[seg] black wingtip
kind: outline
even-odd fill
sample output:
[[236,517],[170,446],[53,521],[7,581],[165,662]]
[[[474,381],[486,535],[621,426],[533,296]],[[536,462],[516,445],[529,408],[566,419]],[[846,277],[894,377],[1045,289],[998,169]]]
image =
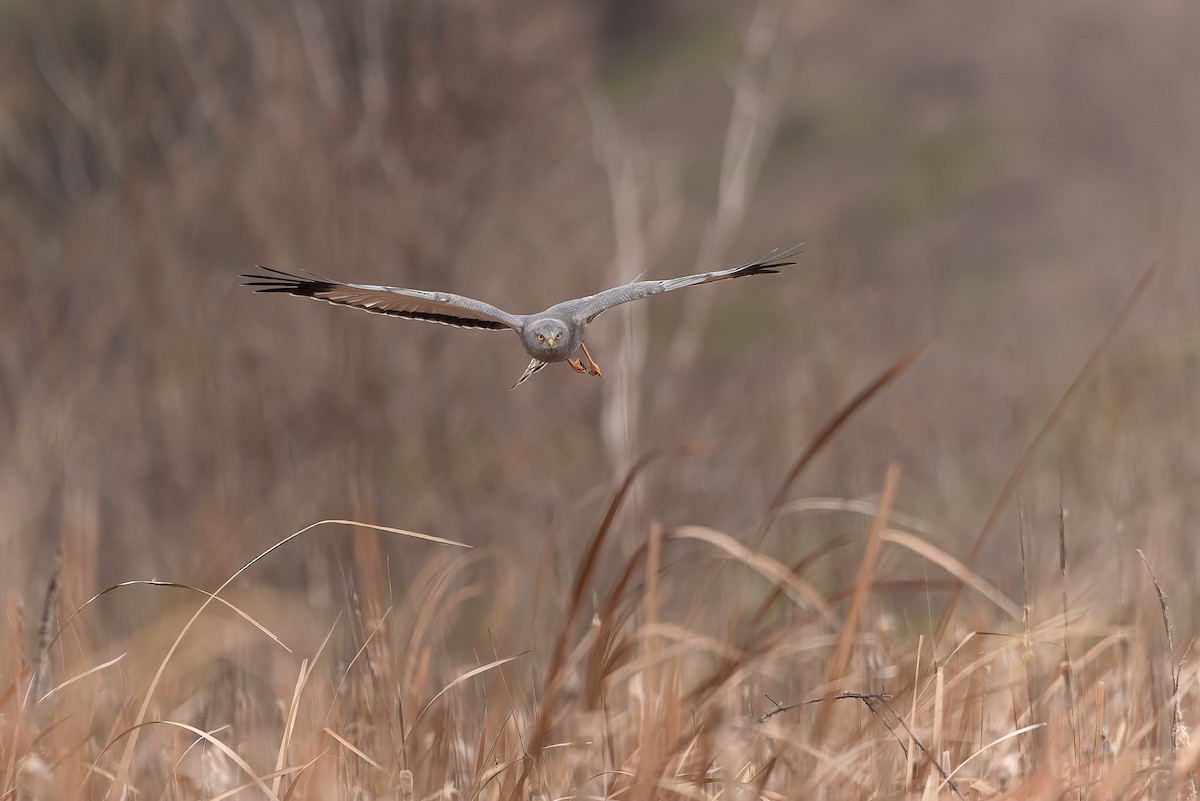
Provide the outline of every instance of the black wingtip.
[[738,275],[745,276],[753,275],[776,274],[780,272],[780,268],[794,265],[797,263],[789,260],[782,262],[773,262],[762,264],[747,265],[739,270]]
[[239,277],[245,279],[240,285],[254,288],[255,293],[285,293],[300,296],[311,297],[334,288],[334,283],[318,279],[307,278],[255,263],[256,269],[272,273],[274,275],[258,274],[240,274]]
[[784,249],[775,249],[765,254],[758,259],[757,263],[763,266],[786,266],[795,264],[797,262],[789,260],[793,257],[804,252],[805,243],[799,243]]
[[798,262],[789,259],[794,255],[803,252],[804,242],[785,249],[774,249],[764,254],[757,259],[742,266],[735,274],[742,276],[778,273],[780,268],[794,265]]

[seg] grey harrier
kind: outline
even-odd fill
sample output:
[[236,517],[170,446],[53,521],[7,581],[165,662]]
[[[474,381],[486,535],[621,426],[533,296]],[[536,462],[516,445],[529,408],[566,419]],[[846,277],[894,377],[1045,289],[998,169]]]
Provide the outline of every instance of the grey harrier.
[[[751,262],[729,269],[666,280],[632,282],[586,297],[564,301],[536,314],[514,315],[478,300],[453,294],[384,286],[344,283],[316,277],[304,277],[257,265],[272,275],[244,274],[245,286],[257,287],[256,292],[281,292],[361,309],[369,312],[466,328],[516,331],[532,361],[513,389],[549,363],[566,361],[576,372],[600,377],[601,371],[584,344],[586,326],[605,310],[621,304],[681,288],[752,275],[775,273],[778,269],[796,263],[785,260],[796,254],[801,245],[782,251],[776,249]],[[579,351],[588,360],[587,369],[574,354]]]

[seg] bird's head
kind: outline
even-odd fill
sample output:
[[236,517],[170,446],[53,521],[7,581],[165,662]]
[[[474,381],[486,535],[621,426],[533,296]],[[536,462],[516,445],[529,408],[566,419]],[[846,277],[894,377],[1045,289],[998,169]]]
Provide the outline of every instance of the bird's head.
[[573,350],[569,328],[565,322],[554,318],[544,318],[535,321],[525,327],[523,334],[527,351],[533,356],[544,361],[561,361],[567,358]]

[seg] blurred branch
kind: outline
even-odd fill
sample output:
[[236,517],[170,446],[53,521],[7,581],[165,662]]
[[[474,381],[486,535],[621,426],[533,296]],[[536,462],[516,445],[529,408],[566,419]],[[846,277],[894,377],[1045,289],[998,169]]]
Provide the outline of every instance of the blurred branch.
[[[617,252],[611,267],[611,285],[634,281],[645,272],[652,257],[647,251],[659,250],[679,216],[680,206],[677,192],[665,181],[654,184],[659,191],[648,233],[646,229],[645,186],[639,185],[639,177],[647,172],[647,160],[639,149],[622,136],[613,109],[605,98],[592,98],[588,104],[593,130],[593,146],[596,159],[604,168],[608,182]],[[647,342],[643,332],[647,310],[643,304],[627,304],[613,311],[622,320],[618,342],[623,356],[614,362],[605,386],[604,403],[601,414],[601,432],[615,476],[625,474],[633,460],[634,443],[638,441],[639,395],[647,352]]]
[[116,174],[121,175],[124,170],[123,151],[118,137],[112,125],[100,111],[88,89],[73,76],[64,63],[54,37],[43,20],[32,26],[31,41],[35,60],[39,71],[47,85],[84,131],[88,132],[104,156],[104,164]]
[[[34,148],[10,115],[0,113],[0,157],[5,157],[4,162],[17,174],[47,203],[61,210],[62,205],[55,189],[51,171],[44,161],[36,156]],[[6,208],[4,218],[11,221],[11,215]],[[29,230],[29,226],[20,226],[17,230]]]
[[388,105],[388,82],[384,56],[382,0],[363,0],[361,44],[363,54],[360,66],[359,87],[363,108],[363,114],[350,149],[352,154],[365,154],[379,151]]
[[[790,60],[777,47],[787,14],[786,5],[775,0],[766,0],[758,6],[746,35],[743,59],[734,77],[734,94],[721,165],[716,214],[711,224],[706,227],[697,256],[695,272],[718,269],[724,265],[731,242],[743,222],[747,204],[776,131],[779,112],[790,71]],[[664,369],[677,372],[683,370],[695,360],[714,297],[712,293],[697,292],[688,296],[681,324],[670,344]],[[664,381],[665,386],[679,386],[679,381]]]
[[[188,112],[184,125],[194,137],[198,133],[191,128],[198,122],[204,123],[203,133],[211,133],[219,121],[232,116],[228,102],[217,75],[212,60],[202,47],[194,46],[192,39],[197,27],[192,10],[183,4],[166,7],[165,26],[173,36],[180,59],[195,89],[195,98]],[[252,39],[250,25],[245,16],[248,9],[241,4],[233,3],[230,7],[231,17],[236,24],[242,27],[248,40]]]
[[294,0],[289,6],[295,16],[303,45],[303,51],[308,62],[321,101],[328,110],[335,111],[341,107],[344,94],[341,77],[339,76],[328,33],[328,26],[320,9],[314,0]]

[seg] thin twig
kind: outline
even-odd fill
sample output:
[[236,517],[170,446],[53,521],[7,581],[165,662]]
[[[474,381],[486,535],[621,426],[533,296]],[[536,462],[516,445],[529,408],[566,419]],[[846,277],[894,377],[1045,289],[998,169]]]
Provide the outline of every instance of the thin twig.
[[888,703],[892,696],[884,692],[875,693],[844,692],[833,695],[821,697],[787,705],[780,705],[768,697],[777,707],[755,720],[761,724],[780,714],[805,706],[831,701],[853,699],[862,701],[874,715],[878,717],[896,739],[907,759],[908,753],[903,741],[880,711],[877,705],[887,711],[896,721],[915,745],[938,772],[946,786],[959,798],[965,798],[950,775],[920,740],[900,715]]
[[767,696],[768,700],[775,704],[776,708],[765,714],[758,717],[755,721],[761,724],[780,714],[805,706],[831,701],[853,699],[865,701],[869,699],[891,699],[890,695],[879,693],[870,694],[857,692],[843,692],[833,695],[821,697],[786,705],[782,705]]

